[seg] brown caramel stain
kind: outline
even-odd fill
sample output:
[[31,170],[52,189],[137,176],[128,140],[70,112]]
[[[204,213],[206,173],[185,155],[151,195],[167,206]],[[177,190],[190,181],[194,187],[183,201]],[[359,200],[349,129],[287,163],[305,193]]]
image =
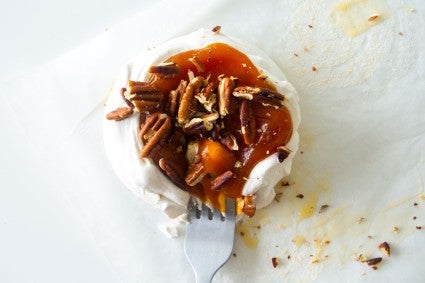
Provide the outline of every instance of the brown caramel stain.
[[243,241],[246,247],[253,249],[256,249],[258,245],[259,239],[254,229],[257,229],[254,227],[252,227],[246,223],[242,223],[238,225],[236,229],[237,233],[241,235]]
[[298,218],[299,220],[303,220],[307,218],[309,218],[315,213],[317,205],[318,198],[318,194],[315,194],[309,197],[308,196],[306,203],[302,206],[298,212]]

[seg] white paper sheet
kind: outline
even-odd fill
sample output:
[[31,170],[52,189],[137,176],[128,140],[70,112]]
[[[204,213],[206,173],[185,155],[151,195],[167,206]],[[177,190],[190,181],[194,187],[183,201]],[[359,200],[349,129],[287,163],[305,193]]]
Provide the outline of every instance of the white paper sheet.
[[[388,19],[355,37],[350,37],[331,22],[330,14],[336,2],[328,0],[316,1],[209,1],[161,2],[125,21],[70,53],[28,74],[3,82],[1,86],[2,93],[13,94],[1,98],[16,114],[17,123],[26,130],[27,138],[35,147],[49,170],[33,169],[39,174],[48,175],[58,190],[62,190],[94,238],[97,246],[110,263],[111,267],[123,282],[190,282],[195,279],[183,253],[182,239],[167,239],[156,227],[167,220],[161,213],[135,198],[120,184],[105,157],[101,132],[103,105],[120,67],[142,50],[153,47],[168,39],[203,27],[210,28],[220,24],[223,32],[253,44],[267,53],[283,70],[300,95],[302,115],[300,153],[295,160],[289,186],[276,188],[282,195],[281,199],[239,228],[254,239],[247,241],[247,235],[236,237],[235,256],[217,273],[214,282],[290,282],[391,281],[422,282],[425,272],[422,267],[425,242],[425,203],[422,198],[425,174],[425,95],[425,52],[424,6],[422,2],[385,1],[391,13]],[[391,257],[385,258],[376,271],[354,259],[360,254],[370,257],[383,256],[376,246],[387,240],[393,249]],[[279,258],[280,265],[273,269],[271,257]],[[318,214],[320,205],[330,205],[325,212]],[[305,219],[309,204],[315,213]],[[254,249],[247,247],[245,241],[250,245],[257,240],[259,245]],[[399,228],[399,232],[394,234],[393,227]]]

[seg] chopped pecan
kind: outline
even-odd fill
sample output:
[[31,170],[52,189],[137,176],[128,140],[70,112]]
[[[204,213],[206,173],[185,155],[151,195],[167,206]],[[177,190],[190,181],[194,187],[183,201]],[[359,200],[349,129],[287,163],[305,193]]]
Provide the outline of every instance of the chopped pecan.
[[235,151],[237,151],[239,148],[236,138],[231,134],[227,133],[224,133],[220,138],[220,142],[224,145],[229,149]]
[[235,84],[236,78],[232,77],[225,77],[221,79],[221,80],[218,87],[218,98],[219,112],[222,117],[226,116],[229,112],[230,105],[231,99],[231,95],[235,86]]
[[179,124],[184,124],[188,122],[192,111],[191,111],[190,107],[193,102],[193,100],[194,94],[198,93],[204,81],[203,77],[198,76],[191,80],[186,88],[184,93],[181,99],[180,104],[178,110],[178,114],[177,119]]
[[184,189],[186,185],[184,179],[184,171],[183,173],[181,169],[183,167],[176,164],[170,160],[166,160],[165,158],[161,158],[159,161],[159,165],[160,167],[171,180],[182,189]]
[[191,119],[183,128],[183,130],[186,134],[193,135],[200,135],[205,133],[213,129],[214,124],[214,121],[218,119],[218,113],[210,113],[212,114],[207,114],[200,117]]
[[233,172],[231,171],[227,171],[225,172],[214,179],[211,183],[211,189],[214,190],[218,190],[224,186],[224,184],[228,182],[233,176]]
[[148,71],[151,73],[159,75],[159,76],[164,78],[173,77],[179,74],[181,70],[180,69],[175,63],[171,62],[167,62],[159,65],[154,66],[150,66],[150,67]]
[[243,203],[242,212],[249,217],[253,217],[255,215],[256,209],[255,199],[255,195],[251,195],[249,196],[244,196],[243,199]]
[[199,73],[204,72],[205,72],[205,67],[202,62],[201,62],[197,56],[192,56],[194,57],[189,58],[189,60],[196,68]]
[[244,142],[247,145],[251,145],[254,141],[255,136],[256,132],[256,124],[252,109],[252,105],[251,101],[247,100],[242,100],[240,106],[240,114],[241,132],[243,136]]
[[126,94],[127,89],[123,87],[123,88],[120,89],[120,94],[123,100],[127,105],[128,106],[133,109],[134,107],[134,106],[125,96],[125,92]]
[[265,106],[271,106],[276,108],[280,108],[283,104],[285,99],[284,95],[274,91],[268,89],[256,87],[242,86],[234,89],[233,96],[262,103]]
[[197,162],[199,163],[194,163],[189,166],[188,172],[185,179],[186,184],[190,186],[194,186],[200,182],[206,174],[204,171],[205,170],[205,166],[201,163],[203,162]]
[[161,92],[150,83],[133,81],[129,80],[127,86],[127,90],[124,94],[124,97],[130,101],[136,108],[140,112],[148,112],[150,113],[160,111],[163,105],[162,104],[164,96]]
[[171,131],[171,118],[167,114],[161,113],[155,113],[147,118],[140,131],[140,136],[143,142],[145,140],[145,144],[141,151],[141,157],[148,157],[154,147],[160,142],[166,139],[169,135]]
[[389,244],[386,242],[384,242],[379,245],[379,249],[388,257],[389,257],[391,253]]
[[220,33],[221,27],[222,26],[215,26],[212,30],[213,33],[216,34]]
[[120,107],[113,111],[112,111],[106,115],[106,119],[111,120],[119,121],[125,119],[129,117],[133,114],[133,109],[128,107]]
[[281,163],[288,157],[291,152],[291,150],[290,150],[284,146],[279,146],[277,150],[278,154],[278,161]]
[[365,261],[367,265],[373,266],[376,265],[382,261],[382,257],[378,257],[374,258],[368,259]]
[[171,117],[175,117],[177,114],[177,112],[181,98],[183,95],[187,86],[187,81],[183,80],[181,80],[177,89],[171,91],[169,97],[168,107],[167,107]]
[[201,90],[202,91],[195,95],[195,97],[203,106],[208,112],[212,112],[212,110],[216,102],[216,95],[214,92],[217,87],[217,83],[215,82],[209,82],[207,86]]

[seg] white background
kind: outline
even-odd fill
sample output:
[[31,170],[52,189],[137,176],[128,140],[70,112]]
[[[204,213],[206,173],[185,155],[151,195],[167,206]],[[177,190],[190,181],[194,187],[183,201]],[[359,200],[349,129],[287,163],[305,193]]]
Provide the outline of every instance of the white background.
[[[266,211],[258,221],[261,225],[259,246],[254,251],[246,248],[241,237],[236,236],[235,251],[237,255],[216,275],[216,282],[263,282],[290,281],[347,282],[351,281],[378,282],[422,282],[424,277],[423,260],[424,230],[416,231],[413,225],[425,225],[424,202],[417,197],[423,193],[425,140],[424,95],[425,38],[423,1],[387,1],[392,13],[388,20],[355,38],[349,38],[330,25],[329,12],[334,2],[330,0],[292,1],[147,1],[81,1],[63,2],[43,1],[2,1],[0,5],[0,255],[0,282],[170,282],[192,282],[193,274],[183,255],[182,239],[168,239],[156,227],[167,220],[160,212],[135,198],[116,178],[105,157],[101,133],[104,100],[120,67],[143,49],[202,27],[208,28],[221,23],[223,31],[261,48],[280,66],[301,95],[302,122],[300,130],[302,155],[297,156],[290,181],[295,182],[284,194],[283,200]],[[332,235],[329,262],[313,266],[310,262],[311,246],[294,247],[290,240],[298,234],[310,237],[321,234]],[[375,246],[385,240],[389,240],[394,248],[393,257],[385,259],[378,272],[353,260],[352,251],[367,252],[372,256],[380,255]],[[317,191],[321,192],[318,204],[330,203],[329,213],[297,223],[297,213],[302,202],[294,196],[303,192],[306,201]],[[269,259],[275,255],[285,260],[289,252],[294,261],[282,261],[282,267],[273,270]],[[358,226],[355,221],[361,216],[368,218],[364,225]],[[390,228],[395,225],[402,227],[398,236]],[[311,72],[313,64],[318,72]]]

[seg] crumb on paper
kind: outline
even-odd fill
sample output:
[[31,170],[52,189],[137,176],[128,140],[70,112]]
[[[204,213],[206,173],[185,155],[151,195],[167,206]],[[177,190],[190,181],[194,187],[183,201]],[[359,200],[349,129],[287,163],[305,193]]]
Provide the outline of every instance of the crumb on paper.
[[372,14],[368,19],[369,22],[374,21],[379,17],[379,14]]
[[417,230],[421,230],[422,228],[422,226],[416,226],[416,228]]
[[390,245],[386,242],[381,243],[378,247],[387,257],[389,257],[391,253],[390,250]]
[[404,35],[403,32],[399,32],[399,35],[402,36]]
[[399,233],[399,228],[395,226],[392,228],[392,229],[394,233],[397,233],[395,234]]
[[275,269],[279,264],[279,262],[278,258],[274,257],[272,259],[272,264]]
[[312,72],[313,70],[314,72],[318,70],[317,69],[314,65],[312,68]]
[[299,194],[295,196],[298,198],[303,199],[304,197],[304,195],[303,194]]
[[364,217],[360,217],[357,221],[358,224],[364,223],[366,220]]
[[329,207],[329,205],[325,204],[321,206],[318,213],[322,213],[326,211]]
[[313,26],[309,24],[308,26],[309,28],[313,28]]

